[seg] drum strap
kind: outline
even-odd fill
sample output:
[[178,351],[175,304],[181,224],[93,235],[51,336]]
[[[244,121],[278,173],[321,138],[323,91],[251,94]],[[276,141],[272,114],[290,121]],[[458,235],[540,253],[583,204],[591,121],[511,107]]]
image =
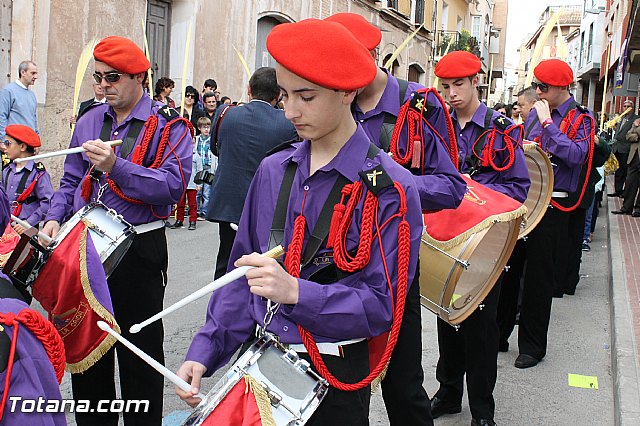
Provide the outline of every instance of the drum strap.
[[[26,183],[31,173],[23,169],[23,173],[15,193],[19,198],[25,190]],[[27,190],[29,191],[26,195],[28,196],[22,201],[17,201],[21,204],[29,204],[37,201],[37,197],[33,196],[29,196],[33,190],[35,186],[35,182],[39,176],[37,176]],[[3,181],[5,190],[6,193],[8,183],[8,179],[10,171],[9,166],[5,169],[8,172],[4,173]]]
[[[340,201],[342,188],[350,182],[346,177],[340,175],[336,180],[319,215],[318,219],[308,240],[301,263],[303,267],[310,263],[328,236],[332,216],[333,206]],[[269,250],[283,243],[284,237],[284,227],[291,190],[297,166],[295,162],[291,161],[288,165],[280,188],[270,234],[269,243]]]
[[[124,159],[132,152],[136,141],[141,132],[143,127],[144,127],[145,121],[140,120],[133,118],[128,131],[127,135],[123,141],[120,151],[120,157]],[[107,141],[111,140],[111,132],[113,124],[113,119],[109,114],[105,114],[102,128],[100,134],[100,139],[103,141]]]
[[487,133],[486,130],[490,128],[494,110],[490,108],[487,108],[484,121],[484,125],[482,129],[475,128],[473,134],[472,141],[476,141],[479,135],[482,135],[477,143],[473,143],[472,150],[465,156],[463,163],[461,158],[461,162],[459,170],[466,171],[471,176],[476,173],[481,172],[483,168],[480,163],[486,142]]
[[[389,152],[392,135],[397,121],[398,117],[388,112],[384,112],[384,119],[379,138],[379,145],[382,150],[386,152]],[[397,78],[399,86],[399,105],[402,105],[406,96],[406,92],[408,88],[409,82],[406,80]]]

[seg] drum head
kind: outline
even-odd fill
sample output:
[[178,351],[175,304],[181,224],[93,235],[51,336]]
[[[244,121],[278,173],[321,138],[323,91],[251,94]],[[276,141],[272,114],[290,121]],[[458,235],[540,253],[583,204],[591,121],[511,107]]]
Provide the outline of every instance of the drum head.
[[[453,325],[459,324],[467,318],[487,296],[499,278],[510,256],[517,239],[521,218],[512,221],[494,223],[488,228],[471,236],[463,243],[443,253],[423,242],[421,249],[420,279],[421,287],[421,301],[424,306],[432,311],[442,319]],[[466,270],[463,263],[468,265]]]
[[541,220],[546,212],[550,202],[554,185],[553,176],[553,169],[548,157],[540,147],[534,143],[525,143],[524,153],[531,183],[527,198],[524,203],[528,211],[526,217],[523,221],[519,231],[519,238],[522,238],[529,234]]

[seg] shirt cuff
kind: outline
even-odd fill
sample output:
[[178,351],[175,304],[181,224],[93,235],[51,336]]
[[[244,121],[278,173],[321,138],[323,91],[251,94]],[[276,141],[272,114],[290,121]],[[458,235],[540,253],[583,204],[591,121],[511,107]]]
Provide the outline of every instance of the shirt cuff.
[[295,322],[306,328],[308,328],[317,322],[321,307],[325,305],[327,297],[324,291],[324,286],[304,279],[298,278],[299,288],[298,304],[290,304],[282,306],[283,313]]
[[109,173],[109,175],[112,179],[116,180],[124,174],[125,174],[125,165],[121,158],[117,156],[116,155],[116,160],[112,169]]

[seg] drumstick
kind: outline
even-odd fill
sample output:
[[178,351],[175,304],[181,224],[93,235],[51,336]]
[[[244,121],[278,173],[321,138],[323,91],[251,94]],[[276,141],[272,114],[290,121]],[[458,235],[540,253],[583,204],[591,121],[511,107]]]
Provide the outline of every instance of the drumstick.
[[[13,215],[11,215],[11,220],[15,222],[20,225],[26,229],[33,227],[28,223],[29,222],[24,221]],[[52,242],[52,238],[45,234],[39,231],[38,232],[38,237],[43,240],[49,244]]]
[[[232,282],[245,275],[251,269],[256,268],[252,266],[243,266],[237,268],[221,277],[208,284],[191,294],[149,318],[141,323],[135,324],[130,327],[130,333],[138,333],[141,329],[174,311]],[[278,246],[262,254],[262,256],[274,258],[278,258],[284,254],[284,250],[282,246]]]
[[[38,160],[58,156],[68,155],[87,151],[81,146],[80,147],[72,148],[56,151],[50,152],[28,157],[19,158],[13,159],[14,163],[18,163],[25,162],[32,160]],[[106,143],[113,147],[113,146],[117,146],[122,144],[122,140],[114,140],[106,142]]]
[[[97,324],[100,329],[107,332],[142,359],[144,361],[170,381],[181,389],[186,392],[191,392],[191,385],[161,364],[115,331],[104,321],[97,321]],[[206,397],[199,392],[195,397],[203,399]]]

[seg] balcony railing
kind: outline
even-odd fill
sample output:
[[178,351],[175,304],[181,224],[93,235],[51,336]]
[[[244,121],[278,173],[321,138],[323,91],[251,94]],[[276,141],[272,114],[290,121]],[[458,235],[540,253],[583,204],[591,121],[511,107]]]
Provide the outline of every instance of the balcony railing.
[[455,46],[459,45],[461,33],[454,31],[439,30],[437,33],[436,47],[435,52],[435,56],[440,57],[444,55],[446,50],[450,43],[451,43],[450,51],[455,50]]
[[[434,55],[437,57],[442,57],[449,46],[449,51],[454,51],[463,50],[468,51],[479,57],[483,54],[481,47],[476,38],[471,36],[468,32],[464,30],[461,32],[454,31],[438,30],[436,37],[436,46],[434,50]],[[488,45],[482,46],[486,52],[485,60],[488,56]]]

